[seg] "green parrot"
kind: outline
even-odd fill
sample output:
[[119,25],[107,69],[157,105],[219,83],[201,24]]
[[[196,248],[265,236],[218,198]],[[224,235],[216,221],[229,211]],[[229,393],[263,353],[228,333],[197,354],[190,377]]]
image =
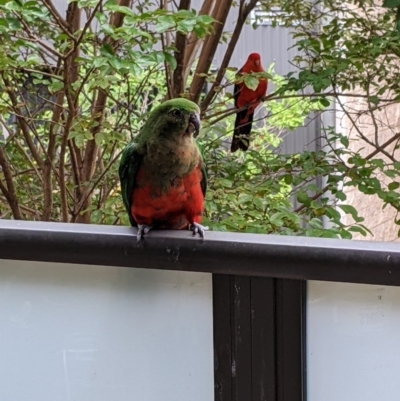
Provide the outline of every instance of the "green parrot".
[[137,236],[138,241],[153,228],[170,229],[191,229],[194,235],[199,234],[204,240],[204,232],[207,228],[201,225],[207,182],[205,167],[201,154],[194,138],[198,135],[200,130],[199,107],[194,103],[186,99],[180,98],[166,101],[152,110],[135,141],[126,146],[122,154],[119,169],[122,197],[132,226],[138,227]]

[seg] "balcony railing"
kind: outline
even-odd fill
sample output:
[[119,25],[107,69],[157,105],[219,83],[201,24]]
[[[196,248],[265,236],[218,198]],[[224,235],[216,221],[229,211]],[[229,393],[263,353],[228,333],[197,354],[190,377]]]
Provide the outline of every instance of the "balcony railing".
[[[70,265],[82,266],[75,273],[86,276],[85,286],[98,279],[104,285],[107,276],[96,277],[96,265],[100,274],[117,268],[120,273],[152,270],[156,274],[166,274],[170,271],[177,271],[189,278],[172,285],[179,300],[183,293],[195,301],[195,317],[181,311],[168,323],[164,316],[150,318],[163,322],[159,329],[162,334],[165,329],[165,347],[173,342],[174,324],[190,331],[182,340],[182,353],[200,352],[207,360],[208,350],[196,348],[207,343],[207,327],[194,329],[201,336],[194,342],[187,319],[206,323],[209,299],[206,291],[196,293],[191,290],[199,276],[191,276],[193,272],[209,273],[212,298],[211,316],[213,339],[214,370],[211,361],[207,378],[214,376],[214,399],[218,401],[316,401],[323,389],[316,388],[308,372],[321,372],[320,348],[316,347],[312,356],[307,338],[315,339],[319,318],[324,326],[333,317],[323,309],[330,302],[334,289],[329,290],[331,298],[319,296],[318,281],[369,284],[384,286],[400,286],[400,244],[390,243],[232,233],[208,232],[204,241],[192,237],[190,231],[151,231],[139,245],[133,228],[123,227],[1,220],[0,225],[0,318],[16,307],[13,302],[27,294],[22,308],[33,309],[37,317],[30,323],[45,334],[49,331],[62,342],[64,330],[68,329],[68,321],[51,321],[52,327],[47,327],[47,305],[29,300],[39,294],[37,286],[57,297],[55,289],[63,285],[62,277],[68,275],[70,283],[63,296],[74,299],[74,286],[81,286],[78,276],[73,282],[75,271]],[[384,328],[384,334],[397,332],[398,324],[393,321],[388,325],[382,316],[400,310],[400,293],[397,301],[397,289],[393,289],[390,307],[382,307],[382,292],[370,299],[364,308],[361,294],[354,313],[342,324],[337,311],[353,310],[349,296],[344,296],[345,306],[338,309],[336,304],[333,328],[340,326],[339,334],[351,329],[353,336],[363,336],[366,327],[373,327],[368,335]],[[25,362],[17,347],[24,347],[29,339],[29,322],[21,322],[23,312],[15,318],[5,319],[0,326],[0,355],[9,355],[10,363],[20,369]],[[148,282],[153,276],[145,276],[149,287],[125,286],[122,281],[108,292],[127,291],[137,297],[131,306],[139,320],[149,312],[146,306],[162,295],[168,305],[169,290],[157,294]],[[121,389],[111,380],[109,396],[102,392],[102,383],[91,384],[90,379],[81,378],[69,383],[65,391],[67,396],[83,401],[86,387],[93,385],[93,392],[87,395],[99,394],[97,401],[121,399]],[[200,394],[207,380],[199,377],[187,381],[188,392],[179,395],[179,383],[175,386],[178,392],[172,397],[177,401]],[[103,331],[111,325],[125,327],[116,310],[116,315],[98,316]],[[10,397],[13,390],[7,369],[0,369],[0,387]],[[84,363],[81,359],[72,359],[70,375],[78,374]],[[103,358],[110,357],[110,377],[118,376],[118,366],[112,365],[113,358],[94,350]],[[26,352],[46,354],[48,346],[35,345]],[[84,302],[95,304],[96,294],[88,289]],[[129,344],[130,332],[122,329],[117,335]],[[7,261],[26,264],[15,268],[15,278]],[[44,390],[37,399],[48,401],[53,396]],[[312,283],[311,296],[317,298],[307,299],[306,282]],[[159,399],[162,386],[157,384],[153,392],[155,399]],[[145,339],[149,335],[146,324],[138,335]],[[162,351],[158,364],[170,362]],[[151,354],[153,347],[147,344],[143,355]],[[390,353],[383,347],[382,358],[390,358]],[[137,354],[126,351],[128,361]],[[53,279],[47,281],[42,278],[50,272]],[[120,294],[117,302],[124,303],[125,296]],[[181,356],[178,352],[175,359],[178,367]],[[136,280],[125,276],[131,285]],[[9,343],[15,341],[15,353]],[[398,395],[397,383],[392,394]],[[102,298],[103,308],[109,298]],[[162,308],[161,314],[169,313],[168,309]],[[69,351],[64,350],[64,364]],[[188,375],[195,365],[188,365]],[[309,327],[313,328],[312,336],[308,336]],[[367,294],[369,286],[361,286]],[[46,266],[47,271],[40,268],[40,263]],[[343,370],[347,367],[344,354]],[[361,355],[359,363],[366,365]],[[311,315],[306,315],[311,304]],[[157,345],[164,337],[158,336]],[[136,382],[130,390],[141,384]],[[58,306],[53,311],[57,317]],[[175,282],[176,276],[167,282]],[[179,323],[180,316],[186,321]],[[81,318],[91,320],[93,316]],[[329,344],[335,344],[335,337]]]
[[191,236],[190,232],[182,231],[151,231],[143,243],[138,245],[136,241],[134,228],[126,227],[35,222],[2,220],[0,224],[0,259],[14,259],[115,266],[205,272],[210,273],[306,280],[319,280],[390,285],[400,286],[400,245],[395,243],[341,240],[304,237],[213,232],[207,232],[205,242]]

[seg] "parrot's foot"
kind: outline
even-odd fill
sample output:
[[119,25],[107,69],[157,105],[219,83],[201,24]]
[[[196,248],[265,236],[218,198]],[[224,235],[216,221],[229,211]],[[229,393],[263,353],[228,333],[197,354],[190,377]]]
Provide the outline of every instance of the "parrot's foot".
[[202,239],[204,239],[205,231],[209,230],[207,229],[209,228],[198,223],[193,223],[190,225],[190,229],[192,232],[194,237],[197,234],[199,234]]
[[152,226],[150,226],[143,224],[138,224],[137,237],[137,242],[139,243],[142,237],[142,235],[147,234],[152,228]]

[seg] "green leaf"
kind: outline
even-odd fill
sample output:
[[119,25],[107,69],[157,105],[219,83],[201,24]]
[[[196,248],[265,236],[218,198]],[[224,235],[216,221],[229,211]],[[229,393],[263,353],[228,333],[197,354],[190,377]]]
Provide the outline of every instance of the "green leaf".
[[5,3],[5,7],[4,8],[11,11],[17,11],[21,10],[21,8],[22,4],[19,4],[19,2],[11,0],[10,2],[10,0]]
[[346,148],[348,148],[349,144],[349,139],[347,137],[343,136],[341,136],[340,141],[342,145]]
[[52,80],[51,84],[48,88],[53,92],[56,92],[64,88],[64,82],[59,80],[54,80],[56,79]]
[[283,215],[283,213],[281,212],[276,212],[278,213],[274,213],[271,217],[270,215],[270,222],[276,226],[280,227],[283,226],[284,223],[282,219]]
[[309,222],[310,227],[314,228],[321,229],[323,228],[321,220],[318,218],[312,218]]
[[207,15],[199,15],[197,19],[198,22],[201,23],[205,25],[211,25],[215,20],[211,16]]
[[400,32],[400,6],[397,10],[396,18],[396,22],[395,26],[397,31]]
[[259,80],[255,77],[251,75],[245,74],[247,75],[244,75],[243,81],[246,87],[252,90],[256,90],[259,84]]
[[293,176],[290,174],[286,174],[284,177],[284,179],[285,183],[289,185],[292,184],[293,180]]
[[299,191],[296,196],[296,198],[298,202],[303,204],[309,202],[309,198],[306,192],[300,191]]
[[391,178],[395,178],[398,174],[397,171],[393,170],[386,170],[385,172],[384,170],[385,175],[386,175]]
[[353,226],[349,228],[349,231],[357,233],[359,233],[364,236],[368,235],[367,234],[367,233],[364,229],[359,226]]
[[323,107],[329,107],[330,105],[330,101],[326,98],[321,98],[320,97],[319,102]]
[[113,68],[118,71],[119,70],[122,68],[122,64],[121,60],[117,57],[110,57],[108,61]]
[[170,65],[174,71],[177,65],[175,57],[169,53],[168,52],[164,52],[164,54],[166,62]]
[[218,181],[221,186],[228,188],[232,187],[232,181],[231,181],[227,179],[221,179]]
[[342,209],[346,214],[350,214],[354,220],[354,221],[359,222],[365,221],[364,220],[364,218],[358,216],[358,213],[354,206],[350,205],[338,205],[338,207]]
[[262,212],[264,209],[264,205],[263,200],[257,197],[255,197],[254,199],[253,197],[253,202],[257,209],[261,210]]
[[98,57],[93,60],[93,66],[94,68],[98,68],[100,67],[108,64],[108,59],[104,57]]
[[252,201],[253,199],[253,195],[249,194],[245,194],[241,193],[240,195],[239,193],[238,202],[240,204],[244,204]]
[[158,18],[156,28],[155,28],[158,33],[162,33],[174,27],[175,27],[176,23],[174,18],[172,16],[168,15],[163,15]]
[[326,211],[326,209],[321,207],[319,208],[314,209],[314,212],[315,216],[319,217],[324,215]]
[[389,8],[394,8],[400,6],[400,0],[384,0],[382,6],[382,7]]
[[379,104],[380,101],[379,100],[378,96],[370,96],[368,99],[368,101],[375,105],[375,106]]
[[100,49],[100,53],[104,56],[114,56],[114,51],[111,45],[107,43],[104,43]]
[[183,10],[180,10],[175,13],[175,17],[177,17],[185,19],[194,19],[196,16],[194,12],[189,10],[181,9]]
[[195,26],[193,27],[193,31],[197,36],[197,37],[201,38],[203,37],[207,34],[208,30],[205,28],[201,26]]
[[336,198],[342,201],[345,201],[347,198],[346,194],[342,191],[336,191],[335,194]]
[[395,190],[399,188],[400,187],[400,183],[396,182],[393,182],[388,185],[388,189],[392,191],[393,190]]

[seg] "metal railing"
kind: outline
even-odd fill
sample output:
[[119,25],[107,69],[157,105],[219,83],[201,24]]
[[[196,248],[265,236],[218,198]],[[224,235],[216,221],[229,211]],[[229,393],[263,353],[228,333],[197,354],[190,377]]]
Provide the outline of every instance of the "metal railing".
[[134,228],[126,227],[0,220],[0,259],[16,259],[158,269],[178,270],[290,279],[336,281],[400,286],[400,244],[394,243],[329,239],[252,234],[208,232],[204,241],[192,237],[189,231],[151,231],[141,244],[137,244]]
[[135,228],[124,227],[36,222],[0,220],[0,259],[25,260],[139,268],[202,272],[213,273],[214,369],[215,401],[306,401],[306,354],[305,350],[306,326],[306,280],[320,280],[400,286],[400,244],[390,243],[235,233],[208,232],[204,241],[192,237],[189,231],[151,231],[142,243],[137,244]]

